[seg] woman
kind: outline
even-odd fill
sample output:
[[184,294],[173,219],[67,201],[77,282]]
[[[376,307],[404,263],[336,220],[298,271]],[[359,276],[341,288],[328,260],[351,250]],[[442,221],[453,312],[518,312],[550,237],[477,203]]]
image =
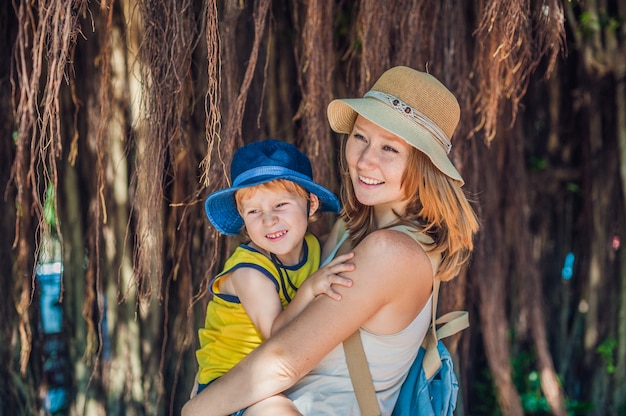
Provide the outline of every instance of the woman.
[[[343,210],[325,245],[325,254],[333,256],[353,250],[355,270],[346,274],[353,281],[352,288],[336,287],[343,299],[338,302],[323,296],[318,297],[285,327],[226,374],[185,405],[183,415],[228,415],[284,390],[300,412],[307,415],[344,415],[359,414],[341,343],[359,328],[382,414],[390,414],[403,381],[429,326],[433,276],[443,281],[453,278],[467,261],[473,247],[472,238],[478,227],[477,219],[461,188],[463,180],[447,156],[451,148],[450,139],[458,123],[460,112],[458,102],[446,87],[430,75],[405,67],[395,67],[385,72],[363,98],[335,100],[328,107],[329,122],[334,131],[348,134],[342,148]],[[420,243],[408,235],[388,228],[398,224],[412,225],[419,233]],[[251,416],[264,413],[264,408],[254,407],[244,414]]]

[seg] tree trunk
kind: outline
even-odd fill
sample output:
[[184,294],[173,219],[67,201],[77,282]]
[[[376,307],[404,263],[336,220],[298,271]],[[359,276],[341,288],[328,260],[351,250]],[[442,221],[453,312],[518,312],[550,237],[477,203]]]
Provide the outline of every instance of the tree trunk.
[[[334,68],[334,63],[332,51],[332,32],[330,26],[321,23],[332,19],[334,9],[332,3],[322,0],[306,0],[302,6],[303,20],[300,40],[301,45],[296,56],[300,70],[298,72],[298,83],[301,88],[303,97],[296,118],[301,120],[300,136],[298,142],[309,158],[313,167],[313,176],[315,180],[331,189],[337,189],[334,177],[328,173],[333,171],[337,162],[333,149],[336,148],[331,141],[335,139],[329,132],[326,114],[326,108],[332,97],[331,85]],[[322,235],[328,231],[334,219],[330,215],[326,215],[310,227],[318,235]]]
[[[591,387],[593,402],[601,409],[606,409],[608,380],[605,376],[605,368],[597,353],[596,348],[605,340],[606,328],[602,316],[604,300],[603,294],[607,286],[606,259],[607,252],[606,211],[612,194],[611,189],[614,185],[614,181],[602,174],[602,166],[606,161],[603,155],[606,146],[603,139],[605,133],[601,114],[597,112],[589,112],[588,126],[589,144],[586,157],[587,161],[586,184],[587,192],[586,207],[589,213],[591,220],[589,224],[590,246],[589,260],[587,273],[589,277],[583,297],[585,317],[585,328],[584,339],[585,361],[591,372],[593,381]],[[588,99],[585,103],[591,108],[601,105],[601,100],[596,91],[601,88],[598,84],[595,88],[587,91]]]
[[[617,348],[616,355],[617,359],[614,377],[615,387],[612,400],[616,409],[622,408],[626,407],[626,250],[622,249],[619,261],[621,266],[619,283],[618,300],[619,310],[616,321],[617,327]],[[625,71],[618,72],[616,94],[616,119],[620,160],[620,171],[622,202],[624,208],[624,214],[626,214],[626,88]],[[626,227],[622,226],[621,233],[622,237],[613,248],[616,250],[625,242],[623,237],[626,236]]]
[[508,182],[506,189],[514,190],[508,199],[512,205],[506,207],[508,228],[507,235],[512,253],[515,257],[511,273],[517,282],[524,282],[521,286],[521,301],[522,315],[527,316],[536,355],[542,390],[554,415],[563,416],[567,414],[565,409],[564,396],[551,356],[546,328],[543,292],[538,265],[541,259],[533,254],[533,238],[530,232],[531,228],[530,209],[529,182],[525,164],[524,147],[524,134],[518,125],[511,130],[511,135],[506,141],[509,151],[508,160],[509,172],[507,176]]
[[482,221],[483,232],[479,234],[471,272],[471,280],[477,284],[479,293],[478,306],[483,343],[488,364],[492,374],[498,403],[505,416],[523,416],[520,398],[512,379],[509,327],[505,310],[507,274],[506,254],[497,248],[506,240],[502,227],[503,222],[500,190],[503,189],[497,169],[503,144],[495,143],[488,149],[485,145],[474,144],[474,151],[480,161],[483,168],[476,179],[481,185],[475,189],[482,189],[480,217]]

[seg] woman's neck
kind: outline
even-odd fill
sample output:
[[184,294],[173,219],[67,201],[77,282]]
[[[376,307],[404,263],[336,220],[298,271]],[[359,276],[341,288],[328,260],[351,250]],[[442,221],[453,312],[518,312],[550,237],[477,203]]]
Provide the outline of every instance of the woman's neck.
[[376,229],[379,229],[387,227],[392,224],[398,221],[398,216],[393,210],[389,209],[374,209],[374,222]]

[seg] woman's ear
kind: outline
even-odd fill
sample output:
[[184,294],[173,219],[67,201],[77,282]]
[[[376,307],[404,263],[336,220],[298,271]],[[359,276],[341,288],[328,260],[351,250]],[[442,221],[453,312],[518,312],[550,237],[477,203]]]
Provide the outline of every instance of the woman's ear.
[[319,198],[314,194],[310,192],[309,197],[310,202],[309,205],[309,217],[310,217],[316,213],[320,206]]

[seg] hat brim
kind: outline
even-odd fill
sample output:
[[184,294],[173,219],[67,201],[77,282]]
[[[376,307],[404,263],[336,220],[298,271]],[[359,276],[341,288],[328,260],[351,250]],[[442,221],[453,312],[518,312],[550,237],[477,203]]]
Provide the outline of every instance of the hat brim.
[[358,114],[388,131],[400,137],[426,155],[441,172],[463,185],[464,181],[459,173],[450,160],[445,150],[428,131],[408,119],[400,113],[375,98],[364,97],[360,98],[340,99],[334,100],[328,105],[327,112],[329,122],[331,127],[335,132],[349,134]]
[[241,189],[258,185],[279,179],[283,179],[291,181],[301,186],[308,191],[316,195],[320,202],[320,210],[324,212],[329,212],[338,213],[340,210],[340,203],[338,199],[331,191],[316,183],[298,176],[291,175],[289,170],[285,168],[285,174],[277,175],[258,176],[244,183],[217,191],[209,195],[205,202],[205,212],[208,218],[213,225],[220,233],[232,236],[240,234],[241,230],[244,225],[243,219],[239,214],[236,204],[235,195],[236,191]]

